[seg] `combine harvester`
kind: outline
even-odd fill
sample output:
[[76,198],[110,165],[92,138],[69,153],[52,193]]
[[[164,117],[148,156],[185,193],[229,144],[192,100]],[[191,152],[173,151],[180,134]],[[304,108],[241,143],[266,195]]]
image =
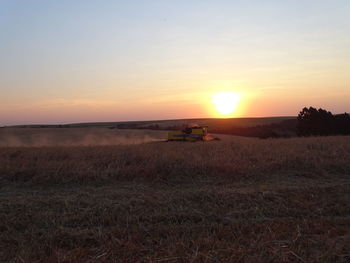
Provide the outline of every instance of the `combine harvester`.
[[191,126],[193,127],[188,127],[182,130],[169,131],[168,134],[168,140],[166,141],[189,141],[193,142],[198,141],[206,141],[219,140],[219,138],[216,138],[208,134],[207,130],[209,126]]

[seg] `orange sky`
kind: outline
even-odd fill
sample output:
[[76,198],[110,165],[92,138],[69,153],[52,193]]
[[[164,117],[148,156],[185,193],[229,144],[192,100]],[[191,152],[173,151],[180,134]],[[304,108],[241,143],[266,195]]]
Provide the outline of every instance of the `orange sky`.
[[[161,1],[153,0],[136,4],[106,1],[102,4],[97,1],[60,1],[54,4],[43,1],[32,3],[5,2],[0,12],[1,21],[0,74],[0,125],[28,123],[60,123],[214,117],[245,117],[295,115],[305,106],[321,107],[336,113],[349,112],[350,85],[350,17],[350,3],[346,1],[268,1],[263,4],[259,1]],[[212,102],[213,95],[220,92],[234,92],[241,95],[236,111],[227,115],[219,114]]]

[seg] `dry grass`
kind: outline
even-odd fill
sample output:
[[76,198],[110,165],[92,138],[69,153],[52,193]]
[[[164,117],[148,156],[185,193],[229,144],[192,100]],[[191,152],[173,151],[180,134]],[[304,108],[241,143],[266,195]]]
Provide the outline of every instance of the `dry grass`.
[[[349,262],[350,256],[350,137],[331,137],[264,140],[225,136],[220,136],[223,140],[204,143],[152,142],[140,144],[122,144],[110,146],[77,146],[33,147],[0,147],[0,261],[7,262]],[[92,133],[100,135],[116,132],[119,137],[127,131],[101,129]],[[53,137],[62,135],[51,135],[60,131],[37,131]],[[153,139],[160,139],[164,134],[148,134]],[[33,130],[26,130],[27,134],[20,136],[28,136]],[[65,131],[69,139],[69,128]],[[73,135],[78,130],[71,130]]]

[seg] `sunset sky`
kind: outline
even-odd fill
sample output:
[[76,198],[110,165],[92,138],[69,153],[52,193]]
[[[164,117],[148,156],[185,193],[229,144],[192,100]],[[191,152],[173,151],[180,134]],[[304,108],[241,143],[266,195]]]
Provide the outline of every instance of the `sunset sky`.
[[[336,113],[350,112],[350,0],[303,0],[283,1],[186,0],[70,1],[33,1],[0,0],[0,125],[39,123],[60,123],[212,117],[247,117],[296,115],[303,106],[321,107]],[[217,111],[213,102],[214,95],[221,92],[232,92],[240,97],[236,108],[231,114],[224,115]]]

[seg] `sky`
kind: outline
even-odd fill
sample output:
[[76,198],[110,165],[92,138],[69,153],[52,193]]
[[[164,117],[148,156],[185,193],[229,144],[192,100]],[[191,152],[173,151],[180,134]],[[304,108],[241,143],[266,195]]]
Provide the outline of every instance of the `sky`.
[[[117,1],[64,0],[58,1],[48,0],[36,1],[0,0],[0,125],[44,123],[61,123],[223,117],[295,116],[305,106],[321,107],[336,113],[350,112],[350,1],[346,0],[254,0],[139,0]],[[227,115],[216,112],[212,97],[221,92],[233,92],[240,97],[235,111]]]

